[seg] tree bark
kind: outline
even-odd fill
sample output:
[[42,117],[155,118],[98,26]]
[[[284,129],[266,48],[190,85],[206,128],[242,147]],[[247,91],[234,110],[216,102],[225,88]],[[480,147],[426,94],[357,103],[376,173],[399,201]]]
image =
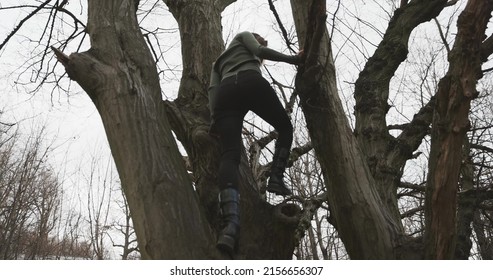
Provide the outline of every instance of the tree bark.
[[79,83],[93,101],[101,117],[132,216],[142,258],[147,259],[203,259],[217,257],[212,232],[203,213],[173,136],[161,98],[160,86],[154,61],[140,31],[135,12],[137,2],[132,0],[88,0],[88,30],[91,40],[91,48],[86,52],[73,54],[66,58],[61,58],[70,77]]
[[436,106],[433,120],[428,182],[426,197],[426,257],[432,259],[451,259],[454,255],[456,240],[456,226],[457,194],[460,168],[462,160],[462,148],[465,135],[469,128],[468,116],[471,102],[478,94],[476,88],[477,81],[482,77],[481,67],[483,62],[482,51],[482,43],[485,38],[485,31],[493,9],[493,1],[475,0],[469,0],[458,21],[458,31],[454,46],[449,55],[449,69],[447,74],[439,83]]
[[[472,246],[471,236],[472,234],[472,228],[471,226],[476,209],[478,204],[474,196],[462,195],[464,196],[458,198],[457,219],[457,243],[455,248],[454,259],[461,259],[468,260]],[[474,168],[472,164],[470,153],[471,151],[470,144],[466,135],[462,153],[463,159],[460,174],[461,172],[460,181],[461,192],[465,194],[474,189]]]
[[424,106],[397,138],[390,135],[386,119],[387,114],[390,107],[388,103],[390,82],[397,69],[406,58],[408,53],[408,43],[411,32],[419,25],[437,16],[445,6],[448,0],[437,0],[427,1],[413,0],[397,9],[389,23],[386,31],[374,54],[368,60],[356,81],[354,94],[356,103],[355,110],[356,123],[355,128],[355,134],[378,187],[378,192],[390,212],[396,219],[400,217],[397,202],[397,191],[405,163],[412,158],[413,154],[429,131],[432,115],[434,99],[430,99],[430,104]]
[[305,116],[312,143],[321,166],[328,193],[328,199],[332,214],[335,219],[338,231],[349,255],[353,259],[391,259],[396,258],[394,247],[397,241],[398,221],[388,214],[379,195],[367,164],[346,119],[336,86],[335,69],[330,46],[330,40],[325,24],[326,16],[325,12],[326,6],[325,1],[291,0],[299,41],[306,43],[299,49],[304,49],[307,54],[305,64],[299,67],[296,82],[296,89],[300,97],[300,105]]

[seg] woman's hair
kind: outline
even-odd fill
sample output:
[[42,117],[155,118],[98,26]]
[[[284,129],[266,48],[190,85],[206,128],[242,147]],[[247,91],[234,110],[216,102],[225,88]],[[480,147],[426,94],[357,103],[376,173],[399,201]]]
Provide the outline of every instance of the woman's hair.
[[265,46],[263,47],[267,47],[268,43],[268,41],[263,38],[263,37],[256,33],[252,32],[252,33],[260,45]]

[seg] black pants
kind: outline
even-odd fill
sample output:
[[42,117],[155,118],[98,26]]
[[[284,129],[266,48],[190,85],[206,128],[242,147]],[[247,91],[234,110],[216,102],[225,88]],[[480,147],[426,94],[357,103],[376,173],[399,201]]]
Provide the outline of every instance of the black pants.
[[285,111],[276,94],[267,81],[258,72],[250,70],[240,72],[236,75],[225,79],[220,84],[215,102],[214,121],[214,132],[219,136],[221,148],[221,159],[219,169],[219,187],[221,190],[229,186],[238,188],[238,168],[241,156],[243,119],[248,111],[252,111],[272,126],[279,134],[276,144],[276,148],[285,148],[290,150],[293,138],[293,128],[288,116]]

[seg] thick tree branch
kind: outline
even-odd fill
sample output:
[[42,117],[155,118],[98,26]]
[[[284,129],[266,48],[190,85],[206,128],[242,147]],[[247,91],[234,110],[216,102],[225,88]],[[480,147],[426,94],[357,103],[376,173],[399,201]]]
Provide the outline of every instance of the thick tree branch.
[[424,192],[426,188],[427,187],[423,184],[415,184],[403,182],[401,183],[400,183],[399,187],[403,188],[408,189],[419,192]]
[[105,88],[103,85],[107,83],[109,79],[115,79],[117,75],[115,69],[102,62],[91,54],[91,51],[80,53],[74,53],[68,56],[53,46],[51,48],[54,52],[58,60],[65,68],[66,72],[70,78],[78,83],[86,92],[97,106],[98,104],[97,98],[100,94],[104,94]]
[[493,155],[493,148],[488,147],[483,145],[475,144],[471,144],[471,148],[484,151],[485,152],[492,153]]
[[433,117],[433,113],[435,104],[435,99],[433,96],[428,103],[423,107],[420,110],[413,118],[411,122],[404,127],[402,133],[398,136],[396,140],[397,148],[399,148],[402,156],[392,158],[393,165],[397,165],[399,166],[403,165],[405,161],[413,157],[413,153],[419,146],[422,142],[423,138],[430,133],[430,125],[432,121]]
[[[407,58],[410,35],[417,26],[434,18],[442,11],[448,0],[432,0],[428,1],[412,0],[402,7],[395,10],[384,35],[374,54],[368,60],[355,83],[355,114],[356,120],[354,132],[360,145],[362,151],[370,168],[371,173],[377,181],[380,196],[388,203],[388,207],[396,216],[398,212],[396,193],[398,180],[402,175],[403,166],[408,158],[412,158],[414,150],[422,140],[422,136],[426,135],[427,129],[421,129],[429,125],[429,120],[424,121],[422,118],[431,116],[427,108],[423,109],[412,125],[401,134],[402,137],[396,138],[390,135],[387,125],[387,114],[390,108],[388,102],[390,90],[390,82],[396,71],[403,61]],[[412,141],[404,139],[404,135],[413,135]]]
[[473,203],[474,206],[477,207],[482,203],[489,200],[493,200],[493,190],[485,189],[471,189],[473,190],[468,190],[460,192],[459,191],[458,198],[459,199],[458,203]]
[[[408,42],[411,32],[421,23],[428,21],[437,16],[447,3],[447,0],[419,1],[415,0],[396,10],[394,15],[390,22],[383,39],[379,45],[373,56],[369,59],[355,84],[356,112],[356,134],[367,137],[359,137],[361,143],[365,144],[364,150],[371,154],[383,153],[378,148],[383,141],[389,140],[385,117],[389,107],[387,101],[389,93],[389,86],[390,80],[401,63],[406,59],[408,52]],[[369,131],[369,127],[375,127]]]
[[419,212],[423,211],[424,210],[424,206],[420,206],[415,208],[414,208],[407,211],[401,214],[401,218],[407,218],[412,216]]
[[313,149],[311,142],[308,143],[302,146],[296,147],[292,149],[288,163],[288,166],[292,166],[294,162],[307,153]]
[[298,243],[302,239],[307,229],[311,228],[311,222],[315,213],[322,205],[322,204],[326,202],[328,194],[325,192],[317,196],[307,199],[303,199],[299,197],[292,198],[295,200],[298,200],[302,202],[303,207],[303,211],[300,213],[298,223],[295,234],[296,238],[295,239]]

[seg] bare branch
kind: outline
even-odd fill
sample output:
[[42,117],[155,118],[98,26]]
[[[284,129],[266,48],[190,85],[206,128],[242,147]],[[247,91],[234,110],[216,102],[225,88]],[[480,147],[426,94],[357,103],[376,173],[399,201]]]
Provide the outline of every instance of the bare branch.
[[409,210],[401,214],[401,218],[407,218],[412,216],[419,212],[424,210],[424,206],[419,206],[421,207],[417,207]]
[[429,102],[415,115],[410,123],[405,126],[401,127],[403,131],[396,140],[398,147],[401,151],[407,157],[404,159],[396,159],[399,160],[404,160],[412,158],[414,152],[418,147],[421,143],[424,136],[428,135],[430,131],[430,125],[432,121],[433,117],[433,113],[435,104],[435,98],[431,98]]
[[426,188],[426,186],[422,184],[418,185],[419,184],[406,183],[402,182],[399,187],[412,190],[415,191],[424,192]]
[[459,192],[459,203],[464,200],[468,198],[473,198],[474,204],[474,205],[478,205],[487,200],[492,200],[493,198],[493,192],[492,190],[480,189],[471,189],[473,190],[468,190]]
[[1,122],[0,120],[0,125],[2,125],[11,127],[15,125],[14,123],[9,123]]
[[439,33],[441,39],[447,51],[447,53],[450,53],[450,47],[447,41],[440,24],[437,19],[438,18],[434,18],[434,20],[437,26]]
[[0,51],[8,42],[20,29],[24,23],[25,23],[31,18],[35,15],[47,5],[52,0],[47,0],[30,13],[20,21],[18,25],[8,34],[6,38],[0,45]]
[[288,165],[288,166],[292,166],[294,162],[300,158],[303,155],[307,153],[313,149],[311,142],[308,143],[302,146],[297,147],[292,149],[289,160]]
[[475,144],[471,144],[471,148],[472,148],[480,150],[491,153],[493,153],[493,149],[482,145]]

